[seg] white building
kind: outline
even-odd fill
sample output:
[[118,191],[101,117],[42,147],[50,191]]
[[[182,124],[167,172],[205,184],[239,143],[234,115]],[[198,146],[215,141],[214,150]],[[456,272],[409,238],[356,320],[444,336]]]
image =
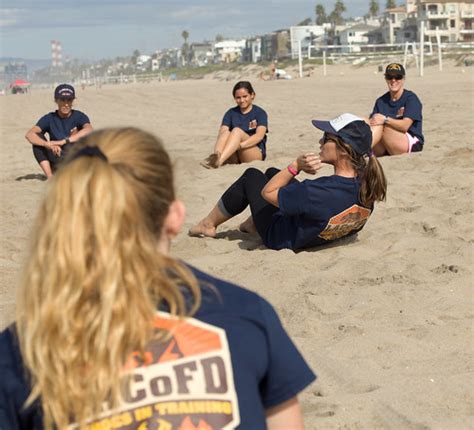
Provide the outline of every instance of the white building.
[[227,40],[215,43],[214,48],[214,60],[217,62],[223,62],[228,63],[233,62],[240,58],[245,47],[246,43],[245,38],[240,40]]
[[308,47],[313,46],[316,44],[325,44],[325,38],[326,30],[330,28],[330,23],[321,25],[301,26],[291,26],[290,29],[291,55],[292,58],[298,58],[298,50],[301,43],[301,49],[304,56],[308,53]]
[[342,48],[342,52],[360,52],[360,45],[368,44],[368,33],[376,29],[377,27],[364,24],[357,24],[341,31],[340,31],[339,35],[340,45],[350,45],[352,46]]

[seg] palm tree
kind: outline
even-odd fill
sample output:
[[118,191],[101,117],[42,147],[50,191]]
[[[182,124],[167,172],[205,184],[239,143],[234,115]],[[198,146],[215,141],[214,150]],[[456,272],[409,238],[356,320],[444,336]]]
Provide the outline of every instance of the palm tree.
[[343,2],[344,1],[338,0],[335,4],[334,9],[329,16],[329,20],[334,26],[342,24],[345,21],[342,17],[342,13],[346,11],[346,8]]
[[184,30],[181,34],[181,36],[182,36],[184,40],[184,44],[187,44],[187,39],[189,38],[189,34],[188,31]]
[[312,21],[311,18],[306,18],[306,19],[297,24],[297,26],[306,26],[311,25]]
[[378,0],[371,0],[370,3],[369,10],[370,16],[376,16],[379,10],[379,5]]
[[184,30],[181,34],[184,40],[183,46],[181,52],[182,50],[183,65],[187,65],[189,58],[189,47],[187,41],[188,37],[189,39],[189,35],[188,31]]
[[315,20],[315,24],[320,25],[321,25],[326,22],[327,19],[325,9],[323,5],[319,4],[317,4],[315,8],[316,19]]

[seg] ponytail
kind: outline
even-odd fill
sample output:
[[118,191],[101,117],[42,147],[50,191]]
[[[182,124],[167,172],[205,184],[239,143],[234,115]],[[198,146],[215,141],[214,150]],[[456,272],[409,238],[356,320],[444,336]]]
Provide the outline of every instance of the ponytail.
[[367,207],[371,207],[375,201],[385,201],[386,198],[387,184],[386,178],[382,167],[377,158],[373,153],[370,153],[365,168],[361,173],[360,194],[359,198],[362,204]]
[[355,152],[351,146],[343,142],[339,137],[335,136],[334,139],[338,148],[347,154],[353,167],[357,172],[360,179],[360,183],[359,200],[365,207],[369,208],[377,201],[382,201],[386,200],[387,183],[385,175],[382,167],[375,155],[371,151],[367,158]]

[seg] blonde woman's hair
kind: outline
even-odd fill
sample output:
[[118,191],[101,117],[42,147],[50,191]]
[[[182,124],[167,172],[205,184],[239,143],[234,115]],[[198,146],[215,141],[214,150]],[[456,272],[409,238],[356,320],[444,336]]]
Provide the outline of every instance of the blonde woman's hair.
[[175,197],[170,159],[159,140],[152,135],[134,128],[97,130],[76,144],[75,151],[86,146],[99,148],[109,161],[93,156],[72,157],[58,171],[52,180],[38,215],[30,254],[18,295],[17,308],[17,329],[23,359],[31,378],[32,390],[26,405],[39,398],[43,410],[45,427],[63,429],[73,422],[84,424],[87,419],[97,416],[104,401],[115,406],[119,401],[124,366],[133,351],[144,353],[146,344],[157,335],[153,330],[153,320],[158,306],[166,303],[171,314],[182,316],[193,314],[199,305],[200,293],[198,282],[186,266],[160,252],[158,246],[164,220]]
[[360,181],[359,199],[364,206],[369,208],[377,201],[383,201],[386,199],[387,183],[385,175],[382,167],[375,155],[371,152],[367,158],[363,155],[356,153],[351,146],[345,143],[341,138],[334,136],[334,140],[338,148],[347,154],[353,167],[358,174]]

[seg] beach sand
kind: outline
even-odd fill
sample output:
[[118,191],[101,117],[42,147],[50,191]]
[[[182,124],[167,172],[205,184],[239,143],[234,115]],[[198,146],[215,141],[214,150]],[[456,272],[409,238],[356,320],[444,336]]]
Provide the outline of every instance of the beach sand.
[[[387,90],[382,75],[372,67],[330,66],[326,78],[318,66],[311,77],[286,81],[259,81],[256,74],[209,79],[79,89],[76,107],[89,115],[95,128],[111,126],[138,126],[161,136],[175,163],[177,192],[188,208],[186,226],[173,244],[173,255],[213,274],[257,292],[274,304],[287,330],[318,376],[318,382],[307,388],[300,396],[307,429],[455,429],[474,428],[473,327],[472,259],[474,70],[447,63],[441,74],[436,66],[427,67],[421,79],[414,68],[408,69],[406,88],[415,91],[423,102],[425,151],[408,156],[384,157],[381,161],[389,181],[387,202],[378,204],[370,221],[357,237],[328,247],[298,253],[265,249],[258,238],[237,231],[245,214],[221,226],[218,239],[189,238],[185,231],[208,212],[224,190],[248,165],[236,165],[210,171],[201,167],[198,162],[211,152],[223,113],[234,104],[230,91],[238,77],[253,81],[257,95],[255,103],[263,107],[269,114],[268,160],[250,164],[261,169],[272,166],[283,167],[301,152],[317,151],[320,134],[311,124],[311,119],[329,119],[343,112],[368,115],[376,98]],[[37,207],[46,187],[24,135],[40,116],[54,109],[52,90],[33,90],[27,95],[0,97],[2,162],[0,179],[1,199],[0,231],[1,235],[0,329],[14,318],[14,297]],[[321,175],[332,174],[329,166],[323,167]]]

